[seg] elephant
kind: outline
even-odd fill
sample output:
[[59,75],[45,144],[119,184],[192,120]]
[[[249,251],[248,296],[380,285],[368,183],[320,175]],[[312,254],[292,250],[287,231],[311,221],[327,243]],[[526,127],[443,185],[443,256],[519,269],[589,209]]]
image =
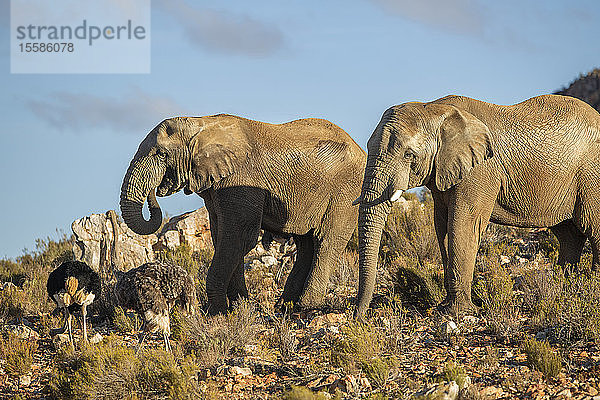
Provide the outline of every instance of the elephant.
[[[343,129],[326,120],[311,118],[276,124],[255,121],[232,115],[222,114],[201,117],[177,117],[164,120],[153,129],[141,143],[128,168],[121,187],[120,206],[124,221],[135,232],[142,235],[155,232],[161,225],[163,215],[155,196],[168,196],[183,189],[186,194],[196,193],[203,198],[207,209],[215,252],[206,276],[206,288],[209,314],[224,313],[238,297],[248,297],[244,274],[243,257],[256,245],[261,227],[269,234],[294,237],[297,248],[297,256],[278,303],[283,304],[291,302],[300,309],[323,307],[326,289],[333,266],[348,242],[358,220],[358,208],[351,203],[360,194],[366,154]],[[150,211],[149,221],[143,217],[142,207],[146,200]]]
[[590,241],[593,254],[593,268],[599,265],[600,231],[600,114],[586,103],[571,97],[548,95],[531,98],[515,105],[501,106],[461,96],[451,95],[427,103],[411,102],[391,107],[385,111],[367,144],[368,155],[361,194],[353,204],[359,204],[359,290],[356,317],[363,318],[373,295],[382,230],[392,205],[406,189],[424,186],[430,189],[434,203],[434,225],[444,267],[444,284],[447,295],[437,308],[445,314],[462,315],[476,311],[471,298],[471,289],[476,258],[482,234],[489,222],[520,227],[547,227],[555,234],[560,244],[558,264],[578,264],[586,240]]

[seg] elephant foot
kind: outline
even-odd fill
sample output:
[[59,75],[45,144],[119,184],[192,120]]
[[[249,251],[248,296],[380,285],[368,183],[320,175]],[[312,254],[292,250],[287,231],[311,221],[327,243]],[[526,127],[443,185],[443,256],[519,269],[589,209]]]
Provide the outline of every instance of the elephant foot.
[[311,296],[306,294],[301,296],[299,301],[296,303],[296,307],[303,311],[310,310],[318,309],[322,309],[326,307],[324,296]]
[[299,311],[297,307],[297,302],[287,299],[282,298],[284,297],[280,297],[277,301],[274,306],[274,310],[283,314],[290,314]]
[[473,304],[470,298],[467,298],[467,296],[447,296],[437,307],[437,311],[444,315],[452,316],[458,318],[460,318],[466,315],[474,315],[478,313],[478,307]]
[[227,301],[212,301],[209,299],[208,305],[206,311],[209,316],[213,316],[221,314],[226,314],[228,310]]

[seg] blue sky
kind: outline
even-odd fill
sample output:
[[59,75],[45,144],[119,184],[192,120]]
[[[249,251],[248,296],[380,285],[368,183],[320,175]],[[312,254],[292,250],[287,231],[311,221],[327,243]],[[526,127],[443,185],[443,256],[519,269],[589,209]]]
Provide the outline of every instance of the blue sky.
[[[384,110],[392,105],[415,100],[427,101],[454,93],[505,105],[557,90],[600,64],[600,5],[597,0],[545,1],[420,0],[286,1],[218,1],[152,0],[152,53],[150,74],[100,74],[90,75],[10,74],[9,0],[0,0],[0,68],[0,105],[3,127],[0,137],[0,168],[4,190],[0,202],[3,212],[0,257],[14,257],[34,247],[35,238],[56,236],[56,228],[70,234],[70,222],[85,215],[117,209],[121,180],[138,145],[151,128],[167,116],[227,113],[275,123],[305,117],[325,117],[343,128],[363,147]],[[178,194],[160,200],[163,210],[172,216],[202,206],[200,197]]]

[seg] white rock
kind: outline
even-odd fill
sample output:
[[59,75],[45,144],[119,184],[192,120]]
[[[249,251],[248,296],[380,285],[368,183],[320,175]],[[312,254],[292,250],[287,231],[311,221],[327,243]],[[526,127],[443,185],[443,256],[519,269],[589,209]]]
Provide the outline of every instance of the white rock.
[[6,325],[4,329],[9,332],[13,334],[21,339],[28,340],[39,340],[40,336],[37,332],[30,328],[24,325]]
[[101,342],[103,340],[103,336],[99,333],[95,333],[90,339],[89,337],[89,342],[92,344],[96,344]]
[[31,379],[32,381],[31,375],[21,375],[23,376],[19,376],[19,385],[22,386],[29,386],[31,383]]
[[248,376],[252,375],[252,373],[251,368],[234,366],[229,368],[228,373],[231,376],[235,376],[239,375],[244,376]]
[[438,330],[441,335],[446,336],[453,335],[459,333],[459,329],[457,325],[454,321],[451,320],[443,322],[439,327]]

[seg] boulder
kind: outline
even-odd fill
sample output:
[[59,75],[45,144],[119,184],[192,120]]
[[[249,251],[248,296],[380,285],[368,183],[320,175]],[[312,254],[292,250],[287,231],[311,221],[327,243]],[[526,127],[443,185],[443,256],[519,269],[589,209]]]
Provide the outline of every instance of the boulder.
[[73,247],[75,259],[86,262],[91,268],[99,272],[102,278],[107,278],[105,269],[112,263],[124,271],[155,259],[153,246],[159,239],[154,235],[139,235],[130,230],[124,222],[117,220],[118,230],[118,237],[116,257],[114,261],[111,255],[114,242],[114,235],[111,220],[107,214],[94,214],[76,220],[72,223],[71,227],[75,237],[75,243]]
[[172,250],[183,244],[189,245],[193,251],[199,251],[211,248],[213,247],[208,214],[207,208],[203,207],[197,210],[173,217],[165,224],[158,235],[158,244],[154,246],[155,250],[159,250],[168,249]]

